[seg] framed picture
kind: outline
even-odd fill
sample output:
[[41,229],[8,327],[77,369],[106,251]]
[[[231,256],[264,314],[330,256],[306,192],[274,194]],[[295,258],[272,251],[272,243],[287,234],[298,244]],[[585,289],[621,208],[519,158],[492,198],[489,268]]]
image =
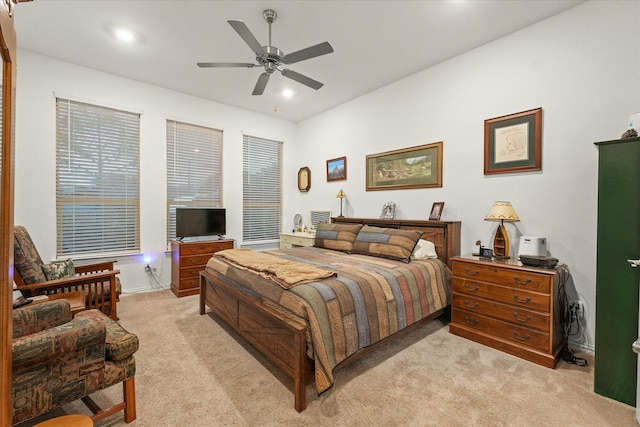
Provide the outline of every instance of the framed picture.
[[333,159],[326,161],[326,170],[327,182],[343,180],[347,180],[347,162],[346,157],[341,157]]
[[530,110],[486,120],[484,124],[484,175],[516,172],[541,170],[541,158],[542,108]]
[[444,202],[434,202],[429,216],[429,220],[432,220],[439,221],[444,207]]
[[404,189],[438,187],[442,187],[443,141],[434,143],[375,154],[366,156],[366,191]]

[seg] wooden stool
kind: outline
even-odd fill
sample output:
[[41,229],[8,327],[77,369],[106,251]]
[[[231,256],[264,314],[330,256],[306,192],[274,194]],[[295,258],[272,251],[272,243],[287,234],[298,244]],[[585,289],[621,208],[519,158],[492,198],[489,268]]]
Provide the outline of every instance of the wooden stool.
[[36,424],[34,427],[93,427],[93,422],[91,418],[87,416],[83,415],[66,415],[62,416]]

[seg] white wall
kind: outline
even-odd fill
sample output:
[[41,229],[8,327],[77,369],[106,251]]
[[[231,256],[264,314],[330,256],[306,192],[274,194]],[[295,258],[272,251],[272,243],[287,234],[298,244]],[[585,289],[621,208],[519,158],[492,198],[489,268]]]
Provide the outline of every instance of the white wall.
[[[44,261],[48,262],[56,257],[55,170],[55,103],[54,92],[59,96],[127,110],[141,111],[141,162],[140,166],[141,188],[141,255],[118,258],[117,268],[121,269],[121,279],[125,292],[149,290],[154,283],[144,272],[144,256],[150,257],[152,266],[161,274],[161,284],[168,286],[171,274],[170,257],[166,254],[165,226],[166,216],[166,149],[165,122],[167,118],[211,126],[223,130],[224,184],[224,205],[227,209],[227,234],[240,244],[242,233],[242,132],[283,141],[285,163],[289,157],[290,146],[295,144],[296,125],[290,122],[211,102],[206,100],[66,63],[19,49],[16,113],[15,223],[27,227]],[[283,196],[287,204],[296,185],[290,184]]]
[[[342,187],[348,196],[346,216],[378,217],[384,203],[391,200],[397,204],[397,217],[426,219],[434,201],[445,201],[442,220],[462,220],[462,253],[472,253],[477,239],[491,247],[496,224],[482,220],[495,200],[510,200],[522,221],[506,225],[516,252],[519,235],[547,236],[549,253],[568,265],[572,274],[568,292],[577,293],[586,306],[586,342],[572,343],[592,350],[594,342],[597,179],[597,150],[592,142],[620,138],[630,114],[640,111],[640,38],[637,34],[637,24],[640,20],[640,2],[595,2],[585,4],[402,80],[300,123],[298,136],[300,152],[296,167],[309,166],[315,179],[310,192],[299,196],[302,216],[310,209],[329,208],[338,213],[340,206],[336,195]],[[483,170],[484,120],[538,107],[543,107],[543,156],[541,172],[506,174],[485,176]],[[444,140],[443,188],[365,192],[365,155],[371,154]],[[324,177],[325,160],[345,155],[348,163],[348,180],[328,183]]]

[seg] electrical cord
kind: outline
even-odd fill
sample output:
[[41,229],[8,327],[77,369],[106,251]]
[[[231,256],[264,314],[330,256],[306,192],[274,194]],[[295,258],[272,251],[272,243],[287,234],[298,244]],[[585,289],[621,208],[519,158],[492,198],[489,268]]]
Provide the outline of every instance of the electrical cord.
[[[574,352],[568,344],[569,336],[574,336],[578,334],[582,335],[582,328],[577,313],[577,309],[575,305],[570,303],[567,295],[565,287],[570,275],[569,269],[566,264],[560,264],[555,268],[559,275],[558,298],[563,329],[565,341],[565,345],[561,351],[561,356],[564,361],[579,366],[587,366],[588,363],[586,359],[575,356]],[[574,322],[576,325],[576,331],[572,330]]]

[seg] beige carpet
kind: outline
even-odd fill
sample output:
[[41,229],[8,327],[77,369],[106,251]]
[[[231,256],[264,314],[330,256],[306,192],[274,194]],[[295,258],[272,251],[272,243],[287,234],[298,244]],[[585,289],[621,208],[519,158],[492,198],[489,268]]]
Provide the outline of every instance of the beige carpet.
[[[141,347],[136,356],[137,419],[131,426],[433,426],[636,426],[634,408],[593,393],[593,358],[587,368],[561,362],[555,370],[545,368],[448,333],[448,324],[435,320],[339,371],[334,387],[319,397],[312,386],[308,387],[308,409],[298,414],[293,408],[292,382],[212,316],[198,314],[198,296],[177,299],[169,290],[123,296],[118,308],[122,326],[139,335]],[[120,385],[94,395],[95,401],[111,403],[121,392]],[[48,416],[70,413],[90,413],[81,403],[72,403]],[[99,422],[95,426],[127,426],[119,414]]]

